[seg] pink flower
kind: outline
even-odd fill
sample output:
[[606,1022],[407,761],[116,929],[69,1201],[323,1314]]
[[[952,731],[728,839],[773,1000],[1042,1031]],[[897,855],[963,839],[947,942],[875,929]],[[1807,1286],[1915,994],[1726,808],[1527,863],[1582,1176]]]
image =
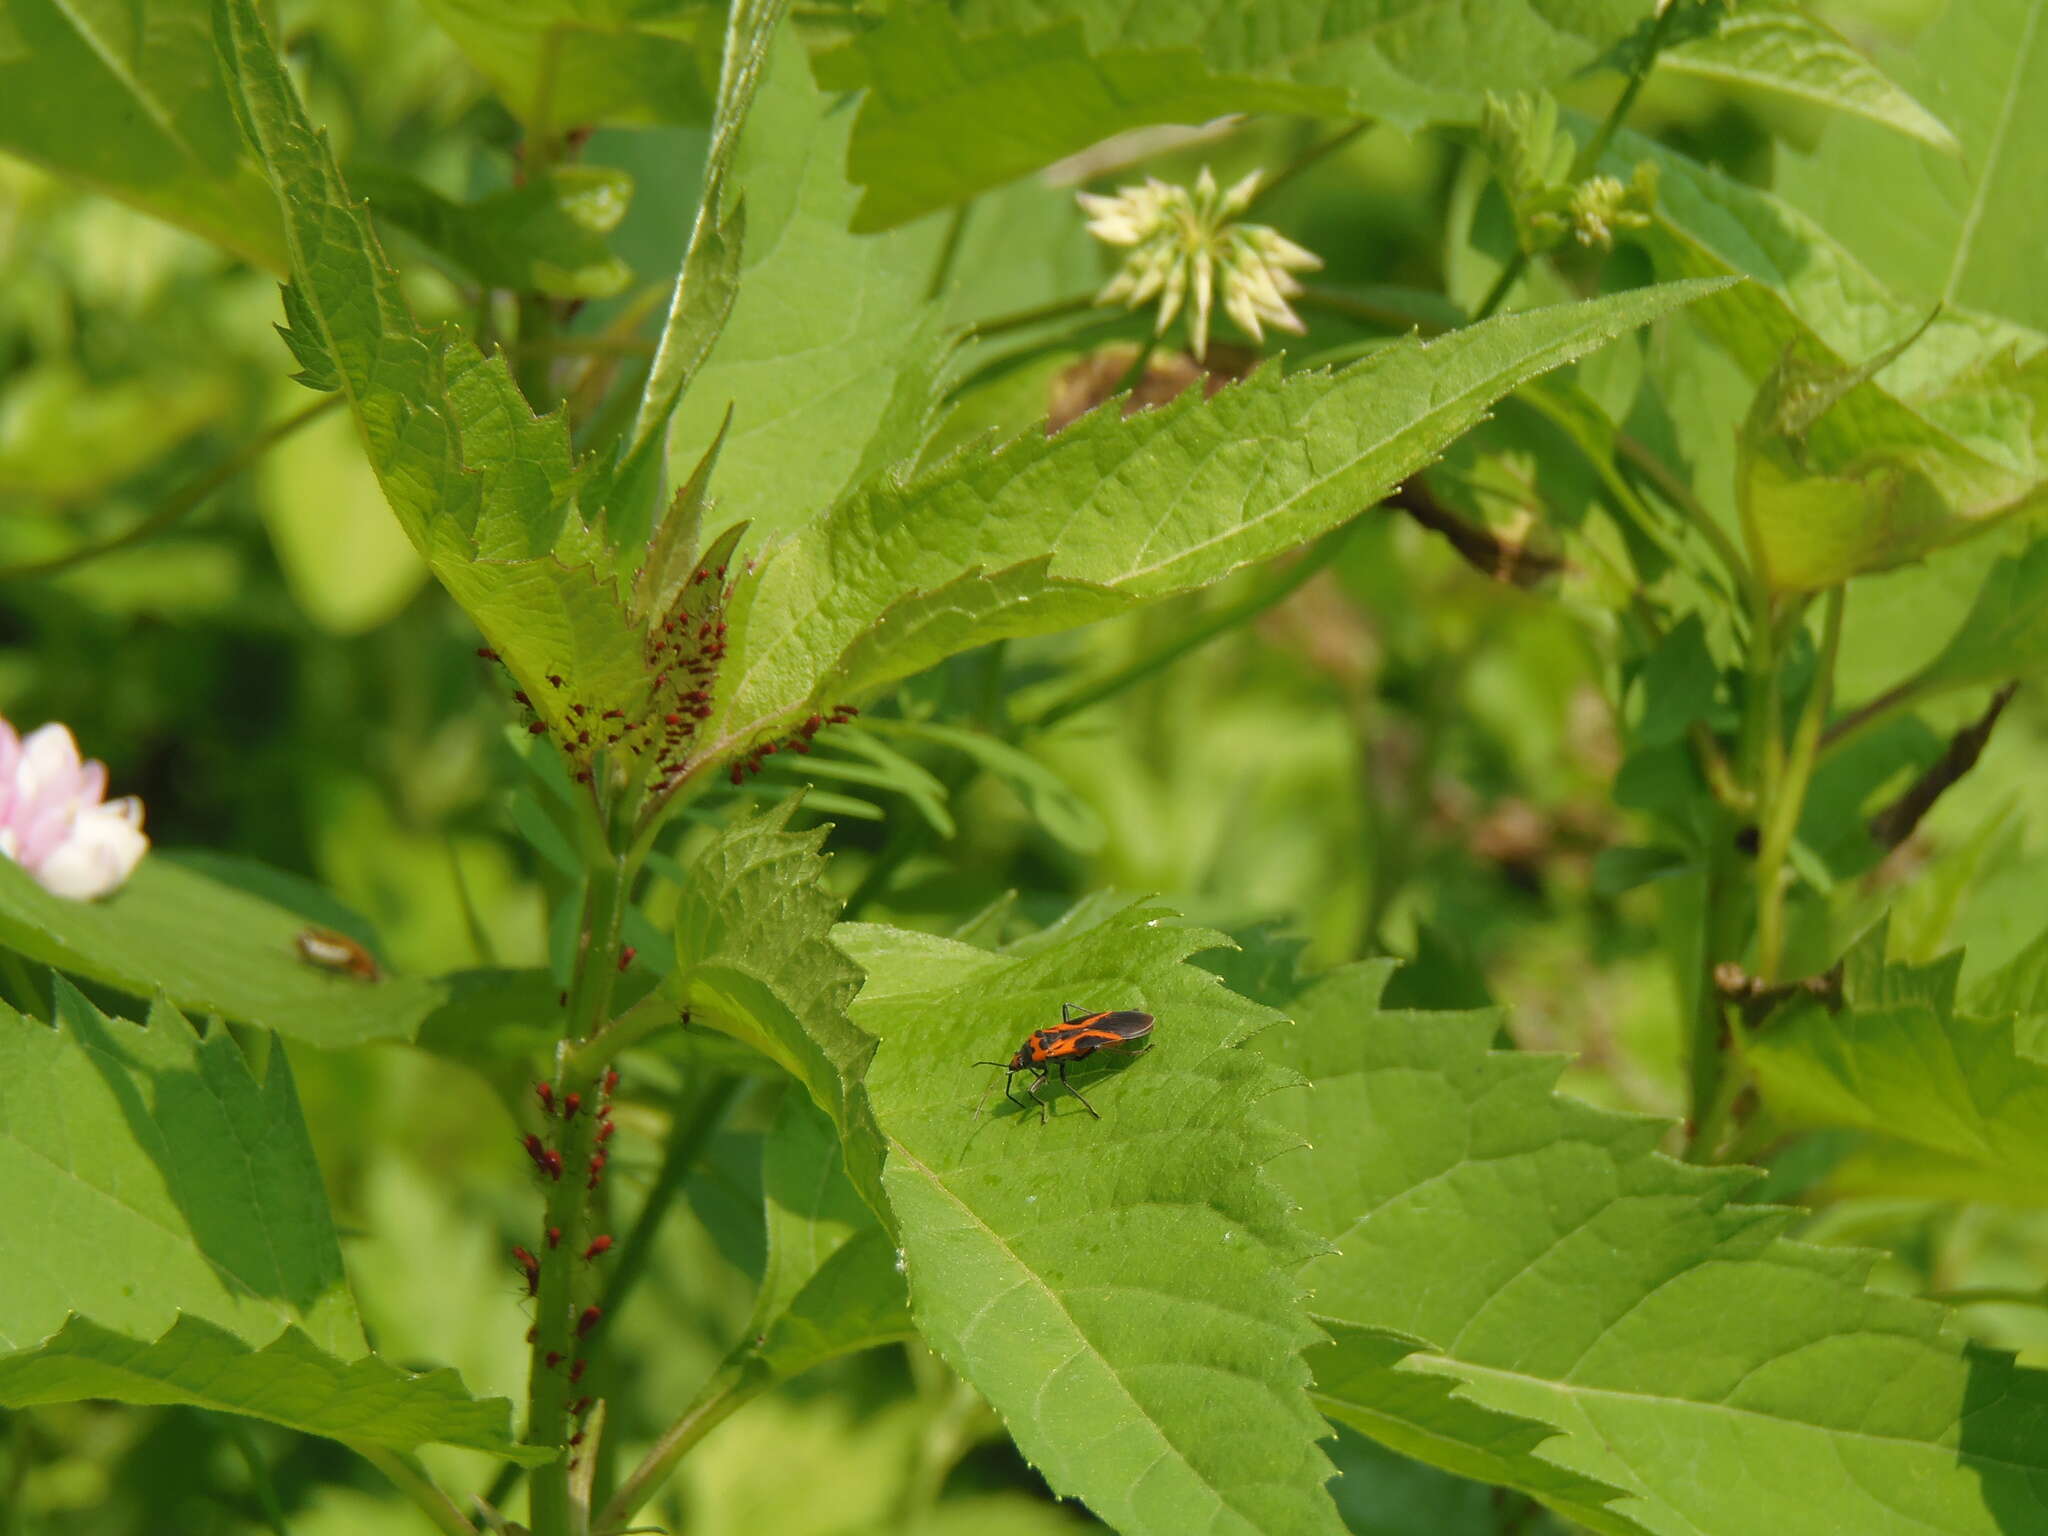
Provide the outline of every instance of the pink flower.
[[142,831],[143,807],[134,796],[104,804],[107,770],[99,761],[81,761],[76,742],[67,726],[51,722],[21,739],[9,723],[0,718],[0,854],[22,866],[43,888],[60,897],[88,900],[114,891],[129,877],[149,845]]

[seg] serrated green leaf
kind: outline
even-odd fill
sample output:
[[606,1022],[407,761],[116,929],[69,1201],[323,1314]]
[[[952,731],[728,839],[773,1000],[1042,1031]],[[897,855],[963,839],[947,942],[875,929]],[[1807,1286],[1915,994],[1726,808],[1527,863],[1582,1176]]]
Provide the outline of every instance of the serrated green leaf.
[[586,717],[646,720],[652,691],[644,637],[626,614],[613,555],[574,510],[577,477],[563,420],[535,418],[500,357],[485,358],[464,340],[421,334],[361,207],[351,202],[323,137],[313,130],[248,0],[220,0],[222,58],[244,126],[271,175],[283,211],[293,276],[287,299],[293,349],[310,373],[345,393],[388,501],[431,569],[478,623],[557,741],[574,752]]
[[1886,963],[1886,933],[1882,926],[1860,942],[1846,963],[1841,1008],[1801,1004],[1774,1016],[1745,1040],[1745,1053],[1774,1117],[1791,1126],[1836,1126],[1871,1131],[1977,1168],[1983,1187],[2002,1190],[2001,1198],[2048,1199],[2048,1064],[2022,1051],[2020,1018],[2012,1011],[1979,1012],[1957,1008],[1956,985],[1963,956],[1958,952],[1924,968]]
[[1367,7],[1297,0],[1254,0],[1229,7],[1124,4],[1119,0],[973,0],[960,6],[902,6],[826,62],[826,80],[839,88],[866,87],[848,164],[866,190],[857,228],[879,229],[971,196],[1125,130],[1153,123],[1205,121],[1232,112],[1357,113],[1413,129],[1427,122],[1473,120],[1487,94],[1558,84],[1597,60],[1642,14],[1637,0],[1497,0],[1482,7],[1446,7],[1429,0],[1393,0]]
[[1869,120],[1954,155],[1960,147],[1949,129],[1834,29],[1794,8],[1746,3],[1722,16],[1711,34],[1663,51],[1657,61],[1659,68],[1789,97]]
[[778,1379],[792,1377],[829,1358],[914,1334],[904,1284],[888,1234],[847,1177],[843,1152],[834,1123],[804,1094],[788,1094],[762,1149],[762,1176],[766,1223],[767,1257],[753,1323],[747,1329],[754,1359]]
[[[1281,1080],[1238,1044],[1272,1016],[1184,961],[1219,936],[1171,925],[1158,911],[1126,906],[1020,956],[861,924],[836,931],[869,974],[853,1018],[881,1040],[866,1081],[889,1148],[883,1178],[921,1332],[988,1400],[1056,1492],[1082,1497],[1106,1523],[1130,1536],[1205,1531],[1275,1536],[1341,1530],[1322,1484],[1329,1475],[1297,1352],[1314,1337],[1300,1319],[1292,1272],[1308,1249],[1261,1167],[1288,1143],[1265,1122],[1258,1104]],[[1031,1030],[1056,1022],[1068,1001],[1101,1008],[1142,1008],[1159,1018],[1152,1051],[1108,1066],[1100,1055],[1076,1079],[1102,1116],[1094,1120],[1052,1081],[1048,1124],[1000,1097],[1001,1073],[969,1062],[1007,1057]]]
[[257,1075],[230,1033],[216,1027],[203,1040],[173,1008],[153,1008],[147,1027],[106,1017],[60,980],[54,1027],[0,1008],[0,1350],[0,1405],[15,1407],[100,1397],[135,1403],[187,1403],[251,1415],[353,1443],[411,1450],[426,1442],[457,1444],[525,1459],[511,1439],[508,1402],[473,1400],[451,1371],[411,1374],[368,1355],[284,1049],[273,1045]]
[[709,117],[718,25],[716,9],[679,0],[652,0],[627,6],[583,4],[580,0],[424,0],[427,9],[491,81],[513,113],[534,128],[557,131],[587,123],[702,123]]
[[138,1404],[178,1404],[246,1415],[359,1447],[409,1451],[428,1443],[470,1448],[526,1465],[539,1465],[559,1454],[554,1448],[520,1445],[511,1437],[510,1403],[504,1398],[476,1399],[451,1369],[409,1373],[371,1355],[345,1360],[322,1349],[293,1327],[260,1348],[197,1317],[183,1317],[161,1337],[144,1343],[78,1317],[39,1349],[0,1357],[0,1404],[12,1408],[96,1398]]
[[2034,399],[2048,370],[2048,349],[1993,320],[1958,312],[1914,313],[1809,219],[1770,194],[1735,183],[1643,138],[1620,133],[1602,169],[1622,176],[1644,158],[1658,166],[1658,207],[1651,227],[1636,236],[1665,278],[1740,273],[1751,280],[1705,299],[1690,314],[1757,382],[1788,363],[1816,377],[1851,370],[1925,327],[1925,333],[1879,378],[1861,382],[1807,428],[1795,466],[1765,466],[1748,478],[1746,523],[1769,581],[1783,590],[1817,590],[1866,571],[1886,569],[1985,530],[2048,494],[2048,461],[2036,439]]
[[2048,668],[2048,538],[2035,540],[2021,554],[2001,558],[1986,577],[1965,620],[1940,653],[1903,687],[1916,697],[1929,697],[1947,690],[2027,676]]
[[58,983],[55,1027],[0,1008],[0,1347],[19,1350],[52,1335],[75,1313],[135,1338],[154,1338],[184,1315],[216,1324],[249,1343],[271,1340],[285,1326],[299,1327],[317,1348],[354,1356],[365,1346],[284,1050],[271,1050],[259,1082],[230,1034],[217,1028],[203,1041],[172,1008],[155,1008],[148,1028],[101,1016],[74,988]]
[[1543,1503],[1591,1522],[1597,1530],[1633,1534],[1642,1528],[1608,1508],[1621,1490],[1542,1459],[1541,1448],[1557,1434],[1551,1425],[1481,1406],[1458,1394],[1455,1382],[1430,1373],[1402,1369],[1402,1362],[1426,1346],[1391,1332],[1325,1320],[1330,1342],[1309,1351],[1316,1403],[1335,1420],[1426,1463],[1479,1481],[1525,1488],[1543,1483]]
[[565,166],[465,205],[448,198],[411,176],[364,168],[351,172],[351,185],[380,220],[413,236],[478,285],[576,298],[604,298],[620,292],[632,278],[631,270],[610,248],[607,237],[624,215],[633,191],[632,177],[617,168],[592,166]]
[[668,988],[692,1010],[692,1017],[751,1045],[789,1071],[835,1124],[846,1150],[847,1174],[877,1213],[886,1209],[879,1187],[881,1141],[862,1081],[875,1042],[847,1019],[847,1009],[860,985],[859,972],[827,938],[841,904],[819,881],[825,863],[817,854],[827,829],[798,834],[786,830],[795,798],[731,823],[699,853],[681,890],[675,924],[677,967]]
[[380,1039],[408,1039],[440,1015],[468,1016],[477,1008],[544,1017],[553,1006],[553,986],[540,971],[482,970],[429,978],[387,977],[377,983],[321,969],[300,957],[295,942],[308,914],[276,904],[158,851],[146,858],[118,893],[90,904],[50,896],[12,861],[0,860],[0,943],[32,960],[148,998],[160,992],[181,1009],[253,1023],[328,1049]]
[[787,34],[773,46],[731,168],[735,184],[746,189],[746,254],[730,279],[738,293],[690,375],[670,432],[671,469],[677,479],[699,456],[730,408],[734,420],[721,455],[717,492],[725,515],[747,519],[762,536],[777,537],[815,518],[867,473],[914,454],[920,443],[941,356],[938,306],[927,297],[945,232],[933,224],[878,237],[849,232],[855,197],[844,168],[852,112],[812,85],[802,46]]
[[819,707],[910,674],[975,643],[1069,626],[1131,604],[1188,591],[1304,542],[1362,509],[1437,454],[1515,385],[1712,290],[1676,284],[1561,308],[1508,316],[1430,342],[1398,341],[1342,372],[1282,376],[1271,367],[1204,402],[1191,391],[1170,406],[1126,419],[1098,410],[1051,439],[1035,431],[993,452],[971,447],[902,482],[874,482],[769,554],[735,596],[732,644],[711,729],[718,748],[749,740]]
[[1962,143],[1960,156],[1916,147],[1904,154],[1893,135],[1854,120],[1832,122],[1817,152],[1809,156],[1781,152],[1777,185],[1789,200],[1807,209],[1881,277],[1924,306],[1936,301],[1973,308],[2048,331],[2048,292],[2040,280],[2039,250],[2048,245],[2048,222],[2038,190],[2048,178],[2048,0],[1953,0],[1912,45],[1880,58],[1889,75],[1938,113]]
[[284,269],[286,257],[274,203],[245,152],[213,63],[210,0],[9,0],[2,20],[10,29],[10,45],[0,52],[0,146],[215,241],[273,272]]
[[1559,1507],[1596,1530],[1682,1536],[1758,1529],[1796,1536],[2008,1533],[2048,1520],[2040,1426],[2048,1409],[2048,1378],[1963,1342],[1936,1306],[1868,1289],[1872,1254],[1804,1246],[1781,1237],[1792,1212],[1737,1201],[1752,1172],[1681,1164],[1656,1152],[1662,1124],[1594,1109],[1553,1092],[1558,1060],[1491,1051],[1495,1014],[1401,1014],[1376,1007],[1387,968],[1368,964],[1332,973],[1313,984],[1262,1046],[1314,1085],[1275,1098],[1314,1152],[1274,1164],[1310,1224],[1338,1250],[1308,1266],[1312,1313],[1331,1322],[1427,1340],[1402,1366],[1443,1376],[1469,1404],[1555,1427],[1560,1435],[1508,1458],[1502,1476],[1546,1500],[1560,1468],[1622,1491],[1602,1508]]

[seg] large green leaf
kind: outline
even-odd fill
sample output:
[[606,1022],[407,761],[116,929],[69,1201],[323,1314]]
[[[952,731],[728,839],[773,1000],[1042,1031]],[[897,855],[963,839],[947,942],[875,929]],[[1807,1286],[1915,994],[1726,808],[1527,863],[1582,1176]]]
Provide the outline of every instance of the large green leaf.
[[1337,113],[1348,105],[1344,91],[1215,70],[1189,42],[1150,48],[1093,48],[1078,17],[1050,18],[1046,26],[964,35],[940,5],[904,8],[842,49],[819,58],[822,83],[844,89],[866,86],[846,159],[848,177],[863,189],[853,228],[883,230],[1015,179],[1113,134],[1160,122],[1200,123],[1233,112]]
[[1889,568],[1974,534],[2038,501],[2048,486],[2048,454],[2035,401],[2048,391],[2048,345],[1995,319],[1957,312],[1933,319],[1904,303],[1809,218],[1770,194],[1737,183],[1643,138],[1621,133],[1604,167],[1619,175],[1644,158],[1659,167],[1659,199],[1653,226],[1638,236],[1666,278],[1738,273],[1750,281],[1703,300],[1690,314],[1757,382],[1767,381],[1782,365],[1808,380],[1851,371],[1927,329],[1878,376],[1860,381],[1800,434],[1795,465],[1749,481],[1749,530],[1770,580],[1788,590],[1822,588],[1859,572]]
[[386,977],[376,982],[323,969],[301,958],[295,941],[311,915],[209,874],[205,864],[187,864],[160,851],[149,855],[118,893],[92,904],[66,900],[45,892],[14,862],[0,859],[0,944],[38,962],[148,998],[160,993],[180,1008],[257,1024],[326,1048],[379,1039],[409,1039],[430,1022],[439,1030],[487,1016],[546,1017],[553,1012],[555,986],[542,971],[484,970],[428,978]]
[[[930,936],[851,924],[837,934],[869,973],[853,1018],[881,1040],[866,1082],[889,1149],[883,1177],[921,1333],[994,1405],[1025,1454],[1059,1493],[1082,1497],[1105,1522],[1130,1536],[1201,1531],[1279,1536],[1341,1529],[1322,1485],[1329,1474],[1298,1351],[1314,1337],[1299,1315],[1294,1270],[1309,1249],[1261,1166],[1290,1142],[1263,1119],[1260,1101],[1284,1080],[1238,1044],[1272,1017],[1184,961],[1217,937],[1174,925],[1157,909],[1127,907],[1061,928],[1027,950],[994,953]],[[970,1063],[1007,1057],[1031,1030],[1056,1022],[1063,1001],[1104,1008],[1142,1008],[1158,1017],[1153,1050],[1100,1071],[1100,1056],[1077,1077],[1100,1120],[1050,1083],[1047,1124],[1000,1096],[1000,1073]]]
[[696,370],[671,427],[673,469],[680,480],[733,413],[720,453],[715,489],[722,513],[770,537],[803,526],[877,468],[915,455],[939,358],[938,307],[927,299],[944,233],[932,224],[876,237],[849,233],[855,195],[844,167],[852,110],[812,86],[801,46],[787,33],[775,48],[736,155],[734,179],[745,190],[746,244],[736,300],[706,360]]
[[[1679,1164],[1656,1151],[1662,1124],[1594,1109],[1553,1092],[1557,1060],[1491,1050],[1496,1015],[1403,1013],[1378,1008],[1386,966],[1339,970],[1309,986],[1293,1008],[1296,1022],[1265,1037],[1273,1056],[1307,1076],[1314,1089],[1275,1097],[1314,1151],[1274,1165],[1309,1222],[1337,1251],[1310,1264],[1311,1311],[1334,1324],[1425,1340],[1402,1364],[1455,1382],[1466,1402],[1559,1430],[1528,1453],[1545,1463],[1509,1478],[1539,1498],[1554,1498],[1558,1468],[1622,1491],[1608,1506],[1559,1506],[1595,1530],[1680,1536],[1762,1530],[1796,1536],[2012,1533],[2048,1522],[2048,1458],[2038,1430],[2048,1409],[2048,1379],[1962,1341],[1937,1307],[1867,1288],[1873,1255],[1799,1245],[1781,1236],[1793,1213],[1737,1201],[1752,1173]],[[1357,1409],[1384,1414],[1399,1405],[1368,1398]]]
[[509,1403],[472,1399],[452,1372],[408,1373],[367,1354],[321,1182],[282,1047],[272,1047],[259,1080],[231,1035],[217,1027],[202,1040],[175,1010],[156,1008],[147,1028],[102,1016],[73,989],[58,983],[55,1028],[0,1009],[0,1347],[0,1405],[14,1407],[87,1398],[196,1405],[243,1413],[356,1444],[407,1450],[435,1441],[525,1458],[510,1436]]
[[1749,1037],[1744,1050],[1775,1118],[1793,1126],[1841,1126],[1878,1133],[1975,1169],[1979,1191],[1994,1199],[2048,1201],[2048,1063],[2023,1051],[2021,1019],[2011,1010],[1980,1011],[1958,1008],[1956,990],[1964,956],[1957,951],[1925,967],[1887,964],[1885,930],[1880,926],[1845,958],[1841,1007],[1801,1004]]
[[427,8],[495,86],[513,113],[535,129],[557,132],[590,123],[703,123],[710,115],[719,8],[677,0],[617,5],[610,0],[423,0]]
[[914,1335],[903,1278],[890,1236],[846,1176],[844,1150],[832,1121],[805,1094],[789,1092],[762,1149],[762,1176],[766,1237],[766,1261],[753,1322],[745,1332],[762,1367],[778,1379],[791,1377],[835,1356]]
[[2037,539],[2020,554],[2001,558],[1987,574],[1963,623],[1936,657],[1901,687],[1914,697],[1927,697],[1947,690],[2029,676],[2048,669],[2048,539]]
[[454,1371],[410,1372],[371,1355],[347,1359],[322,1350],[294,1327],[260,1348],[215,1325],[188,1315],[156,1340],[140,1341],[78,1317],[36,1350],[0,1356],[0,1405],[14,1408],[95,1398],[139,1404],[178,1404],[241,1414],[364,1448],[410,1451],[428,1443],[460,1446],[532,1466],[554,1458],[554,1448],[521,1445],[511,1437],[509,1401],[473,1398]]
[[1763,91],[1827,107],[1886,127],[1954,155],[1959,146],[1947,127],[1832,28],[1796,9],[1783,6],[1745,4],[1723,16],[1710,34],[1667,50],[1658,57],[1659,68]]
[[833,1121],[846,1147],[846,1171],[877,1213],[886,1209],[880,1190],[881,1142],[862,1081],[875,1042],[847,1019],[847,1010],[860,984],[859,972],[827,938],[841,904],[819,881],[825,863],[817,854],[827,829],[798,834],[785,830],[798,799],[790,797],[752,817],[734,820],[700,851],[683,886],[675,922],[677,967],[667,987],[691,1009],[693,1018],[749,1043],[789,1071]]
[[735,595],[732,642],[708,750],[750,741],[824,705],[900,678],[979,642],[1070,626],[1133,604],[1191,590],[1305,542],[1361,510],[1438,453],[1515,386],[1713,289],[1705,285],[1674,285],[1490,321],[1428,343],[1405,339],[1340,372],[1288,375],[1269,367],[1206,402],[1190,391],[1172,405],[1127,419],[1098,410],[1051,439],[1035,431],[994,451],[972,446],[905,480],[875,481],[770,553]]
[[283,270],[286,258],[276,207],[244,150],[214,62],[211,0],[9,0],[0,10],[0,146],[201,234],[271,270]]
[[1832,123],[1816,154],[1783,158],[1777,184],[1789,199],[1807,209],[1883,278],[1924,306],[1939,299],[2048,331],[2048,294],[2040,280],[2040,251],[2048,245],[2048,210],[2038,192],[2048,180],[2048,0],[1951,0],[1937,22],[1910,47],[1883,61],[1891,74],[1942,117],[1962,143],[1960,156],[1899,144],[1895,136],[1853,120]]

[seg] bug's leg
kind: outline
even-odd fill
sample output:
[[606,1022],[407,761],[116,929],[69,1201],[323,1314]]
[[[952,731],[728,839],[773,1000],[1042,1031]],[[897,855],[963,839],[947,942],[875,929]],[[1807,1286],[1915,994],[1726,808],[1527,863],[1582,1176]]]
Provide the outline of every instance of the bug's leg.
[[1007,1072],[1004,1087],[1005,1096],[1021,1110],[1028,1110],[1028,1106],[1013,1093],[1012,1088],[1015,1072]]
[[1034,1080],[1028,1091],[1033,1100],[1037,1103],[1042,1125],[1046,1123],[1048,1108],[1040,1093],[1040,1091],[1049,1078],[1047,1069],[1040,1067]]
[[1068,1093],[1082,1103],[1085,1108],[1093,1118],[1101,1119],[1099,1113],[1093,1110],[1092,1106],[1080,1092],[1071,1085],[1067,1075],[1068,1062],[1062,1061],[1060,1065],[1060,1075],[1062,1083]]

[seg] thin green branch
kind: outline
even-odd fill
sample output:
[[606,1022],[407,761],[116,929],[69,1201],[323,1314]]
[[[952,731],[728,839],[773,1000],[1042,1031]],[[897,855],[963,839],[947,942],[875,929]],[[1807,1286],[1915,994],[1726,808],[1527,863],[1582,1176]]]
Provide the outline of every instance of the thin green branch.
[[412,1457],[380,1447],[355,1445],[356,1452],[376,1467],[396,1486],[447,1536],[477,1536],[475,1527]]
[[224,1413],[218,1416],[228,1437],[235,1445],[248,1467],[255,1496],[266,1522],[278,1536],[290,1536],[286,1517],[262,1453],[245,1421],[237,1415]]
[[1374,125],[1371,119],[1356,122],[1329,137],[1319,141],[1297,155],[1278,172],[1257,187],[1246,209],[1247,214],[1255,210],[1281,188],[1326,157],[1344,148]]
[[1041,732],[1142,682],[1184,656],[1266,612],[1292,594],[1333,560],[1359,518],[1355,517],[1322,536],[1300,559],[1272,576],[1260,588],[1238,602],[1208,615],[1158,648],[1104,677],[1084,684],[1038,712],[1026,725]]
[[776,1377],[751,1353],[751,1340],[734,1351],[622,1483],[592,1523],[592,1532],[599,1536],[624,1529],[703,1437],[740,1407],[773,1385]]
[[660,1223],[692,1172],[704,1149],[721,1124],[745,1080],[730,1073],[710,1080],[693,1096],[672,1127],[661,1167],[629,1232],[616,1251],[600,1304],[607,1316],[615,1315],[647,1268]]
[[1761,804],[1764,814],[1756,863],[1757,935],[1757,976],[1766,985],[1776,982],[1782,957],[1785,864],[1804,806],[1825,719],[1830,706],[1843,617],[1844,589],[1838,585],[1826,594],[1821,647],[1814,678],[1782,764]]
[[171,495],[158,510],[124,532],[94,544],[82,546],[57,556],[0,568],[0,580],[52,575],[150,538],[185,517],[250,466],[272,446],[343,402],[341,394],[328,394],[268,428],[227,459]]

